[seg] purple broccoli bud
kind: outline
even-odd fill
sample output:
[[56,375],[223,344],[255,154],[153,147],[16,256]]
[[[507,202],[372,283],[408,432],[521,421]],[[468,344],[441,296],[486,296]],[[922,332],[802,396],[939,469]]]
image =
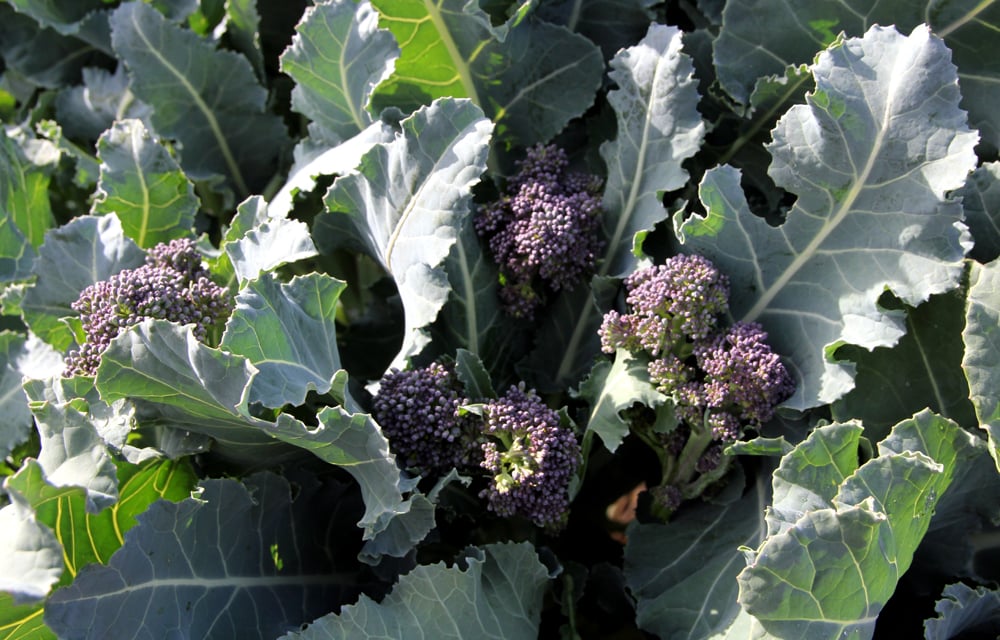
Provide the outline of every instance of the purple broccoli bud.
[[758,425],[771,419],[775,407],[794,393],[794,384],[778,355],[774,353],[766,342],[767,334],[759,324],[737,322],[726,331],[718,333],[710,340],[695,347],[694,352],[699,368],[705,372],[704,388],[707,405],[713,409],[727,411],[752,424]]
[[474,223],[478,235],[486,240],[493,257],[500,268],[501,286],[500,297],[505,310],[515,317],[532,318],[536,309],[544,302],[548,293],[571,288],[593,272],[597,256],[604,243],[599,237],[601,204],[596,177],[567,173],[568,159],[564,151],[555,145],[538,145],[530,149],[499,200],[483,208]]
[[533,390],[526,392],[522,386],[512,386],[503,397],[486,403],[484,408],[486,441],[482,444],[483,458],[481,465],[492,477],[490,485],[480,496],[488,499],[488,508],[502,517],[521,515],[548,529],[557,530],[566,523],[569,505],[568,487],[580,461],[581,451],[573,431],[562,425],[559,414],[545,405]]
[[641,269],[625,278],[626,302],[632,312],[623,316],[613,311],[606,316],[601,328],[602,349],[609,354],[620,348],[636,351],[636,343],[654,358],[669,350],[680,341],[705,339],[715,328],[718,316],[728,311],[729,281],[708,259],[698,255],[677,255],[666,260],[665,264]]
[[158,245],[149,250],[145,264],[137,268],[124,270],[83,290],[71,307],[79,313],[86,341],[67,355],[64,376],[95,375],[102,355],[114,338],[127,328],[149,318],[193,325],[195,338],[205,342],[211,330],[222,326],[233,308],[227,289],[216,285],[211,279],[192,240],[182,239]]
[[378,393],[373,400],[372,413],[394,452],[401,457],[404,466],[430,472],[443,471],[473,463],[470,458],[476,454],[475,439],[479,420],[473,415],[461,415],[459,409],[468,401],[462,396],[463,388],[452,367],[437,363],[433,363],[427,367],[406,371],[393,370],[382,378]]

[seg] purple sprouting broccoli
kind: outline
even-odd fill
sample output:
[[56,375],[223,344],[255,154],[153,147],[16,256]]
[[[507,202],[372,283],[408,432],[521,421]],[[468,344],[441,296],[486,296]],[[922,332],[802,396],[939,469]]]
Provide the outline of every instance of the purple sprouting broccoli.
[[[623,349],[645,362],[650,384],[671,401],[676,426],[632,420],[632,431],[654,448],[660,458],[662,474],[661,484],[649,491],[662,514],[667,516],[684,500],[698,496],[726,473],[730,462],[723,452],[725,446],[742,438],[747,429],[756,429],[772,418],[776,407],[795,392],[793,382],[781,361],[767,343],[767,334],[759,324],[739,322],[727,327],[720,323],[728,311],[729,280],[706,257],[678,255],[668,259],[664,265],[643,268],[625,279],[627,313],[607,312],[600,330],[602,349],[609,354]],[[632,411],[633,416],[649,415]]]
[[550,293],[572,288],[592,273],[603,242],[600,237],[601,199],[599,193],[600,181],[594,176],[569,172],[566,152],[554,145],[538,145],[529,149],[516,174],[509,181],[501,198],[482,209],[475,219],[475,230],[485,240],[500,270],[501,285],[499,295],[504,308],[511,316],[531,319]]
[[426,367],[404,371],[392,370],[383,377],[372,405],[372,415],[380,426],[392,449],[401,459],[404,466],[428,473],[445,471],[470,465],[477,452],[478,416],[460,413],[460,408],[469,402],[463,395],[463,387],[452,366],[435,362]]
[[678,345],[705,339],[717,326],[719,316],[728,312],[729,280],[707,259],[698,255],[678,255],[670,258],[662,265],[644,268],[626,277],[625,284],[627,294],[626,303],[632,311],[624,315],[612,310],[606,315],[601,329],[602,349],[607,353],[614,353],[616,349],[623,348],[633,352],[644,351],[654,357],[671,351]]
[[486,403],[483,410],[486,439],[482,445],[483,457],[481,465],[491,477],[490,486],[480,495],[488,500],[488,509],[504,517],[520,515],[549,530],[558,530],[567,522],[569,503],[568,486],[580,463],[581,451],[573,430],[563,424],[558,413],[547,406],[533,390],[526,391],[523,386],[511,386],[504,396]]
[[66,358],[64,376],[95,376],[102,355],[113,339],[127,328],[149,318],[193,325],[195,337],[203,342],[223,326],[233,307],[227,289],[212,282],[192,239],[178,239],[157,245],[148,251],[145,264],[136,268],[124,270],[83,290],[71,307],[79,313],[85,339],[78,349],[71,351]]

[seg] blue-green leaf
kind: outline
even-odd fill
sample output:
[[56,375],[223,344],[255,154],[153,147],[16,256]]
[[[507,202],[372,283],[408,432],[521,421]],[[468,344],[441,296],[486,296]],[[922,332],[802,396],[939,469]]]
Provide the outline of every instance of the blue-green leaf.
[[[40,165],[32,160],[15,140],[8,136],[6,130],[0,130],[0,210],[7,220],[6,224],[13,224],[28,242],[35,248],[42,244],[45,235],[55,224],[48,193],[51,169],[51,161]],[[5,256],[23,260],[24,252],[29,252],[30,247],[20,251],[6,251]],[[17,236],[7,232],[13,239]]]
[[12,594],[15,604],[21,604],[44,598],[63,573],[63,556],[59,542],[51,529],[39,522],[29,504],[14,495],[11,503],[0,509],[0,545],[4,550],[4,561],[0,567],[0,591]]
[[166,149],[154,139],[139,120],[123,120],[115,123],[98,141],[98,155],[101,162],[101,174],[91,211],[95,215],[117,212],[125,234],[144,249],[177,238],[189,236],[199,203],[191,183]]
[[609,451],[614,452],[629,433],[629,423],[621,417],[620,413],[637,403],[653,409],[668,402],[668,398],[657,391],[650,381],[646,363],[624,350],[618,350],[612,363],[604,359],[597,363],[588,378],[581,383],[578,395],[588,401],[590,408],[586,430],[595,432]]
[[279,283],[271,273],[263,273],[260,278],[249,282],[236,297],[236,308],[228,322],[220,347],[246,357],[259,371],[252,384],[250,400],[272,408],[303,404],[309,389],[322,394],[330,390],[332,378],[341,367],[336,341],[335,317],[337,301],[345,286],[343,282],[319,273],[294,278],[290,283]]
[[720,84],[737,102],[745,104],[755,81],[760,77],[780,73],[787,65],[807,63],[821,50],[833,42],[842,31],[848,36],[861,36],[874,25],[895,25],[902,32],[926,23],[952,50],[958,67],[963,96],[962,107],[969,111],[971,123],[983,133],[983,139],[995,149],[1000,145],[1000,121],[994,108],[999,96],[1000,65],[994,56],[981,55],[990,45],[1000,24],[1000,4],[975,0],[958,0],[943,3],[932,0],[875,2],[815,2],[808,0],[729,0],[724,8],[722,28],[713,48]]
[[122,4],[111,17],[112,41],[115,50],[128,67],[134,94],[153,108],[151,121],[159,136],[177,139],[181,144],[181,165],[193,179],[202,179],[221,174],[240,198],[260,190],[273,173],[275,158],[287,142],[287,135],[279,118],[265,112],[266,91],[257,83],[247,59],[235,53],[219,50],[193,33],[171,23],[154,9],[142,1]]
[[224,254],[213,267],[213,273],[228,277],[229,284],[243,284],[258,277],[262,272],[269,272],[280,266],[315,256],[316,250],[307,225],[300,221],[288,218],[271,216],[269,208],[261,196],[253,196],[240,204],[222,243]]
[[529,4],[520,4],[505,24],[494,27],[489,16],[477,3],[464,0],[377,0],[373,4],[381,15],[380,24],[394,34],[401,47],[401,57],[396,61],[394,73],[376,89],[372,101],[377,111],[392,105],[407,113],[442,97],[469,98],[496,124],[498,137],[507,142],[527,145],[547,141],[562,130],[568,121],[589,109],[599,86],[603,69],[600,50],[587,39],[562,27],[525,17]]
[[832,401],[853,388],[853,366],[833,360],[834,350],[844,343],[870,348],[893,345],[904,332],[901,314],[881,309],[877,300],[887,287],[910,306],[958,285],[968,244],[960,204],[944,195],[960,186],[975,164],[976,134],[968,129],[959,101],[955,71],[943,42],[922,26],[906,37],[891,28],[874,27],[862,38],[838,41],[811,67],[818,88],[807,96],[807,104],[794,106],[779,121],[769,148],[773,159],[769,172],[775,183],[799,198],[777,229],[751,213],[734,169],[725,166],[707,173],[699,192],[708,214],[677,225],[686,251],[706,254],[732,279],[731,313],[737,320],[762,322],[776,351],[784,356],[796,383],[796,392],[786,405],[801,409]]
[[[775,511],[781,503],[784,520],[777,528],[768,521],[768,535],[757,550],[748,554],[748,567],[739,575],[740,603],[772,637],[794,636],[821,639],[872,637],[878,613],[895,590],[899,577],[908,569],[916,549],[927,530],[939,498],[950,486],[960,452],[970,446],[970,436],[950,421],[926,411],[896,425],[887,439],[880,443],[878,457],[851,469],[860,427],[834,424],[819,428],[782,461],[780,483],[797,489],[780,494],[779,475],[774,475]],[[795,516],[797,505],[805,509]]]
[[486,638],[499,640],[537,637],[541,614],[542,600],[549,577],[547,569],[539,560],[533,546],[528,543],[504,543],[469,549],[455,566],[448,567],[441,563],[420,566],[402,576],[389,595],[378,603],[364,594],[358,603],[343,607],[340,613],[325,616],[309,625],[304,631],[290,633],[281,640],[317,640],[331,638],[373,639],[378,638],[410,639],[427,638]]
[[968,178],[965,185],[954,194],[961,197],[966,219],[975,244],[969,256],[981,263],[986,263],[1000,257],[1000,162],[987,162],[978,167]]
[[380,263],[396,282],[406,315],[405,338],[394,364],[401,367],[406,358],[419,352],[428,340],[424,330],[435,318],[448,297],[449,287],[446,274],[441,265],[450,252],[469,210],[472,188],[486,168],[486,158],[492,125],[469,100],[441,99],[429,107],[422,108],[401,122],[402,130],[392,142],[376,144],[364,155],[358,168],[336,180],[324,200],[330,212],[317,217],[312,234],[321,248],[349,238]]
[[24,319],[33,332],[58,350],[66,350],[74,341],[74,335],[61,318],[77,315],[70,306],[87,286],[106,279],[122,270],[138,267],[145,262],[145,252],[123,234],[122,227],[116,215],[80,216],[47,234],[34,269],[38,280],[26,291],[21,305]]
[[947,585],[935,606],[937,617],[924,622],[925,640],[947,640],[969,636],[987,637],[1000,635],[1000,590],[981,587],[973,588],[961,583]]
[[997,359],[1000,354],[1000,261],[996,260],[984,266],[972,264],[970,275],[970,283],[966,313],[966,324],[963,334],[965,352],[962,364],[969,382],[971,398],[981,428],[985,430],[989,441],[990,451],[1000,471],[1000,389],[998,379]]
[[292,94],[292,107],[312,120],[310,136],[333,142],[350,138],[367,128],[374,119],[368,108],[370,97],[375,87],[388,76],[399,53],[395,40],[389,32],[378,29],[378,15],[367,1],[335,0],[321,3],[307,9],[298,25],[291,45],[281,56],[281,69],[297,82]]
[[170,628],[187,637],[274,638],[344,601],[354,593],[353,575],[339,573],[330,553],[336,549],[330,520],[336,513],[335,492],[321,490],[317,483],[298,483],[294,495],[288,480],[272,474],[257,474],[242,482],[226,479],[202,481],[200,494],[179,503],[159,500],[138,518],[139,523],[126,534],[124,545],[112,556],[108,565],[91,565],[80,572],[72,584],[53,593],[46,606],[45,623],[64,638],[153,637]]

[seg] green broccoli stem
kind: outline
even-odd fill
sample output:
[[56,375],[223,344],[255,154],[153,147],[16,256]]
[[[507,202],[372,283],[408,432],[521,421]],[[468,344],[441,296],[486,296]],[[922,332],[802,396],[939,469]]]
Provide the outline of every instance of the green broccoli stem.
[[677,466],[672,477],[664,479],[671,484],[679,487],[689,485],[697,472],[696,465],[701,457],[714,440],[711,430],[703,423],[696,428],[692,427],[690,435],[678,458]]

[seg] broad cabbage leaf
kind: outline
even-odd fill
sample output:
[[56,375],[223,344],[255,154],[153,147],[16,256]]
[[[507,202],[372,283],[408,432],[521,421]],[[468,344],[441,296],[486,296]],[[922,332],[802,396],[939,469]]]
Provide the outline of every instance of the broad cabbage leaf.
[[458,231],[469,213],[472,186],[478,182],[486,167],[486,155],[493,126],[469,100],[442,99],[401,121],[402,129],[391,142],[375,144],[363,157],[357,169],[337,179],[324,199],[330,212],[317,217],[312,234],[321,250],[348,238],[377,261],[395,280],[405,313],[405,338],[393,366],[402,367],[406,358],[419,352],[429,340],[424,330],[435,318],[447,299],[450,288],[442,266],[457,239]]
[[98,156],[101,162],[101,174],[91,212],[96,215],[117,212],[125,234],[143,249],[189,235],[199,203],[191,183],[170,154],[150,133],[139,120],[127,119],[118,121],[98,140]]
[[358,603],[343,607],[339,614],[331,614],[315,621],[304,630],[283,636],[281,640],[317,640],[331,638],[486,638],[499,640],[537,637],[542,603],[549,576],[532,545],[523,542],[496,544],[468,550],[455,566],[448,567],[441,563],[419,566],[401,577],[390,594],[378,603],[364,595]]
[[836,348],[844,343],[870,348],[893,345],[905,331],[900,313],[882,310],[878,299],[887,288],[911,306],[958,285],[963,269],[962,259],[969,246],[960,204],[944,194],[960,186],[974,166],[977,135],[968,129],[959,101],[955,71],[943,42],[923,26],[905,37],[891,28],[874,27],[862,38],[840,40],[819,56],[812,69],[817,89],[807,95],[807,104],[794,106],[779,121],[769,148],[773,159],[769,172],[775,183],[799,198],[777,229],[751,214],[736,171],[727,165],[706,173],[699,192],[707,213],[676,224],[685,251],[706,254],[732,279],[731,312],[736,319],[762,323],[776,351],[785,357],[796,383],[796,393],[786,404],[799,410],[835,400],[853,387],[853,365],[835,361]]
[[1000,262],[996,260],[984,266],[974,264],[971,269],[965,328],[962,335],[965,345],[965,353],[962,364],[968,378],[971,397],[980,426],[985,431],[989,441],[990,452],[1000,471],[1000,399],[997,360],[1000,355],[1000,277]]

